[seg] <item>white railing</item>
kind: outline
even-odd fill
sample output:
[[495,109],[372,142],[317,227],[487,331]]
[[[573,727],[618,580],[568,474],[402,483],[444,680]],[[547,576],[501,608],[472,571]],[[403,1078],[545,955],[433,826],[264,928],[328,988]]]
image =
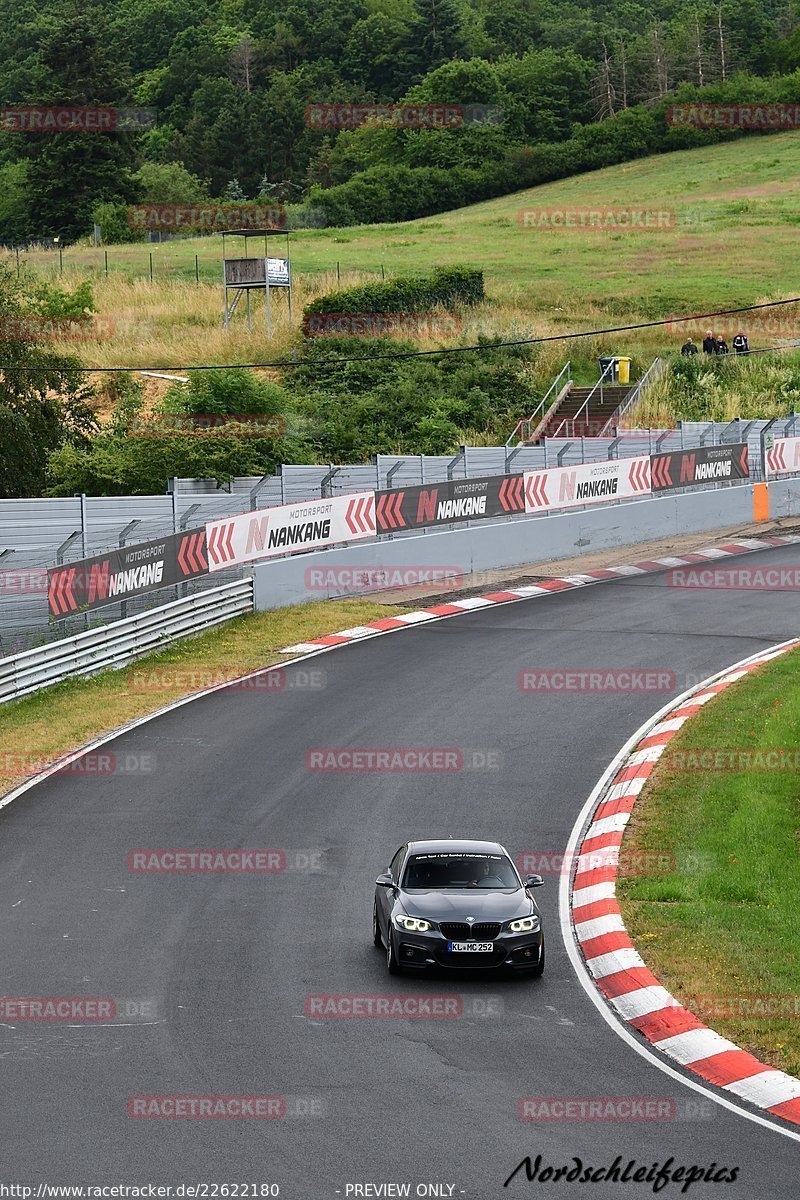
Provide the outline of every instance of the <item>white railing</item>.
[[182,637],[197,633],[254,609],[253,579],[249,577],[214,589],[208,589],[140,614],[83,632],[4,659],[0,659],[0,702],[22,697],[72,677],[88,676],[110,668],[117,669],[146,653],[156,650]]
[[[519,420],[512,433],[504,444],[508,449],[516,438],[520,444],[531,439],[531,430],[536,419],[545,407],[551,395],[558,390],[558,385],[566,373],[567,379],[564,389],[571,381],[571,362],[568,360],[543,397],[530,417]],[[539,424],[543,423],[540,418]]]
[[650,366],[622,403],[609,418],[599,436],[605,436],[607,430],[611,428],[616,432],[621,420],[639,401],[650,387],[663,375],[666,365],[663,359],[657,357]]

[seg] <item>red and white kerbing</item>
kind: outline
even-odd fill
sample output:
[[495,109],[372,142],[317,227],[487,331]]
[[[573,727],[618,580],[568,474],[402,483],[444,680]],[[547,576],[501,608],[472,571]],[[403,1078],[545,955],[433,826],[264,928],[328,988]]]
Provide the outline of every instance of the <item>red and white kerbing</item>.
[[[800,639],[747,660],[664,712],[623,761],[600,797],[580,845],[571,890],[571,913],[574,932],[587,968],[599,989],[616,1013],[659,1051],[709,1083],[779,1118],[800,1125],[800,1080],[763,1063],[711,1029],[669,993],[647,967],[627,933],[615,894],[619,854],[626,824],[645,783],[664,750],[686,721],[719,693],[761,665],[799,646]],[[602,851],[602,866],[597,866],[598,851]]]

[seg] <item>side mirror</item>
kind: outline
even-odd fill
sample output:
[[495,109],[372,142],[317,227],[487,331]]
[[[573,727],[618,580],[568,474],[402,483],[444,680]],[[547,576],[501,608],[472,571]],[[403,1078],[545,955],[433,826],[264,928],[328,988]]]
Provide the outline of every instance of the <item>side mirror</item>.
[[525,888],[542,886],[544,884],[544,880],[542,876],[538,874],[528,874],[523,879],[523,884]]
[[375,883],[377,886],[388,887],[395,887],[394,882],[391,875],[388,873],[382,873],[376,878]]

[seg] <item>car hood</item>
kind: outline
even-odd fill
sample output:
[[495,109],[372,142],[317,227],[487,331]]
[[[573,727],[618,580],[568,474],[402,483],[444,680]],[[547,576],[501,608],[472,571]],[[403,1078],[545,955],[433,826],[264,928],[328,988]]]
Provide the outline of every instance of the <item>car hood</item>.
[[472,889],[464,890],[415,890],[401,892],[401,900],[403,908],[407,914],[439,921],[464,921],[469,915],[477,921],[507,921],[537,911],[534,903],[525,890],[521,889],[491,890]]

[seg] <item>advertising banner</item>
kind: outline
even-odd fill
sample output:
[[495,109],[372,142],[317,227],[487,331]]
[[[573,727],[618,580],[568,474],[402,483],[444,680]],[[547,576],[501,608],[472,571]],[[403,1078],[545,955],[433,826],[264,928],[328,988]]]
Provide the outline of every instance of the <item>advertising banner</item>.
[[654,493],[684,487],[735,479],[745,479],[749,477],[748,446],[744,443],[687,449],[651,455],[651,486]]
[[776,438],[772,447],[766,450],[766,473],[767,477],[780,474],[800,472],[800,437],[790,437],[788,438]]
[[318,549],[374,536],[376,532],[375,517],[375,493],[370,491],[293,504],[276,506],[210,522],[206,524],[209,570],[215,572],[230,566],[268,557]]
[[51,617],[61,618],[116,603],[147,592],[170,586],[209,573],[205,547],[205,530],[200,528],[129,546],[56,567],[48,570],[48,604]]
[[532,513],[650,495],[650,464],[649,455],[623,459],[589,463],[572,466],[525,472],[525,512]]
[[524,513],[525,509],[523,474],[462,479],[432,484],[385,490],[376,493],[376,512],[378,533],[400,529],[447,524],[463,520],[472,520],[500,516],[510,513]]

